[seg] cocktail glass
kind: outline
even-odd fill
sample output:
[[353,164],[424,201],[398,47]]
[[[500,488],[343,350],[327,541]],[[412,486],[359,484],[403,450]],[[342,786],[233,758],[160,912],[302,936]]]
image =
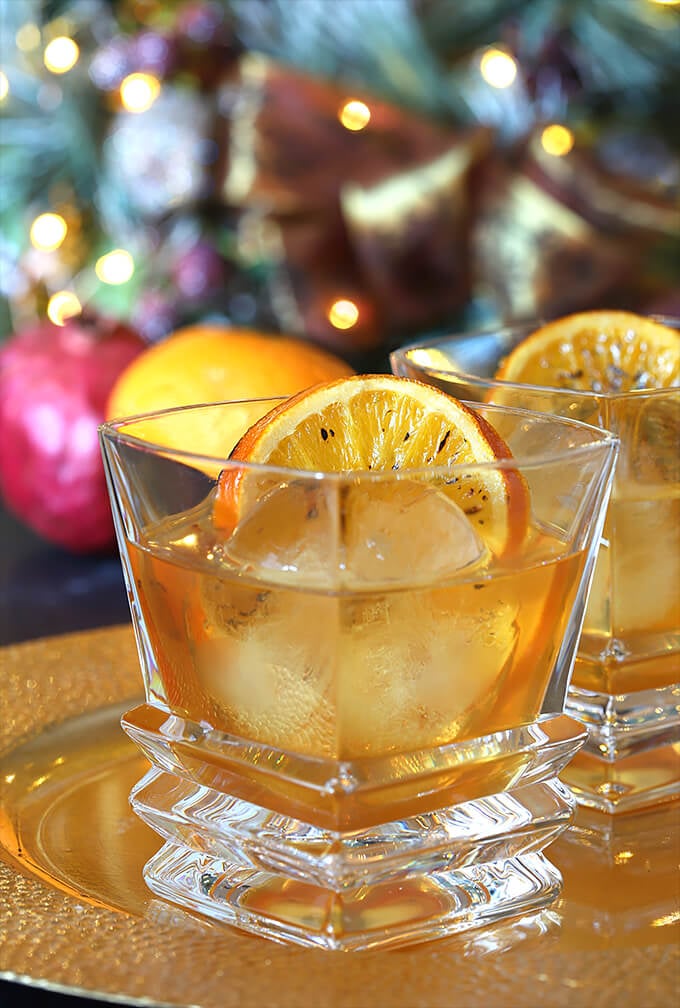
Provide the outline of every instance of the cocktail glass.
[[[563,713],[564,698],[602,528],[618,443],[609,433],[573,421],[493,406],[478,407],[513,450],[514,458],[472,466],[379,472],[305,472],[226,460],[239,434],[275,404],[270,400],[183,408],[106,424],[101,429],[102,449],[144,683],[145,701],[124,715],[123,728],[150,759],[151,768],[130,795],[133,808],[166,842],[145,868],[146,883],[156,894],[192,910],[274,939],[336,950],[407,944],[538,911],[557,897],[561,879],[542,851],[569,823],[575,802],[557,775],[586,738],[582,725]],[[529,524],[497,556],[447,490],[456,482],[492,472],[511,473],[533,500]],[[212,507],[219,473],[232,467],[238,473],[241,507],[236,527],[224,527]],[[200,446],[224,444],[224,457],[201,456]]]
[[673,798],[680,792],[680,388],[675,387],[617,393],[573,391],[494,380],[499,362],[540,323],[536,323],[483,332],[457,335],[406,346],[394,352],[391,362],[395,373],[427,381],[459,399],[499,403],[556,415],[573,417],[617,433],[622,446],[566,708],[589,728],[588,742],[563,774],[580,802],[607,812],[626,811]]

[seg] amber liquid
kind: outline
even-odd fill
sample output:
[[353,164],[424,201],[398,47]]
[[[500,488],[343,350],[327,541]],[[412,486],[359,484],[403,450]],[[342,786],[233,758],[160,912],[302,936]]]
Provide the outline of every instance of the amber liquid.
[[260,568],[254,571],[230,561],[228,547],[216,543],[208,509],[177,517],[149,530],[144,545],[129,545],[131,567],[151,658],[147,672],[147,692],[181,716],[239,736],[299,753],[332,758],[348,758],[407,751],[477,736],[533,721],[538,713],[570,615],[584,558],[578,554],[563,556],[564,544],[535,529],[520,562],[500,564],[491,556],[436,584],[401,585],[377,590],[369,586],[329,589]]
[[667,484],[639,499],[626,493],[624,488],[618,488],[609,505],[603,544],[600,549],[573,679],[574,686],[598,692],[620,694],[668,686],[680,680],[680,488]]

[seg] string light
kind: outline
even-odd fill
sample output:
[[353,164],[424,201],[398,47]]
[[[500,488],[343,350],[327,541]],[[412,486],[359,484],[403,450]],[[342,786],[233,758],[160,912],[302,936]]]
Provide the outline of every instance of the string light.
[[511,55],[499,49],[491,48],[483,53],[480,60],[480,71],[485,81],[492,86],[499,89],[507,88],[514,82],[517,72],[517,64]]
[[67,224],[62,216],[52,213],[45,213],[40,215],[34,220],[30,230],[30,240],[34,247],[42,251],[53,251],[61,245],[67,235]]
[[352,328],[358,320],[359,316],[359,310],[356,304],[350,300],[346,299],[339,299],[332,304],[327,315],[329,321],[334,328],[345,330]]
[[61,36],[51,40],[46,47],[44,54],[44,64],[49,71],[58,74],[66,73],[77,63],[80,53],[77,43],[72,38]]
[[82,307],[78,298],[73,292],[66,290],[62,290],[51,296],[48,302],[46,311],[49,319],[56,325],[63,326],[69,318],[76,316],[81,313]]
[[3,71],[0,71],[0,102],[4,101],[7,97],[9,93],[9,83],[8,79],[6,75]]
[[134,272],[134,261],[130,253],[122,249],[115,249],[99,258],[94,266],[97,277],[103,282],[112,285],[117,285],[125,283],[130,280]]
[[123,105],[126,110],[133,113],[142,113],[152,106],[158,97],[161,88],[160,81],[152,75],[144,73],[133,73],[124,78],[120,86],[120,98]]
[[347,129],[351,131],[359,131],[365,128],[369,122],[371,117],[371,110],[363,101],[353,99],[346,102],[339,111],[338,117],[342,125]]
[[15,42],[17,47],[20,51],[27,52],[34,50],[40,45],[41,39],[41,32],[37,25],[29,21],[17,30],[15,37]]
[[570,152],[574,145],[574,135],[568,128],[560,124],[551,124],[542,131],[541,138],[541,145],[547,153],[556,156],[563,156]]

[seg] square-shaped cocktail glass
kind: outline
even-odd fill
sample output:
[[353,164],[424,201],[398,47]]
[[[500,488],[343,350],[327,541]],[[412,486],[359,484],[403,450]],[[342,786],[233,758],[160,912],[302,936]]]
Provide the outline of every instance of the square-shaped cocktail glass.
[[621,443],[613,489],[566,708],[589,728],[588,742],[563,774],[581,802],[608,812],[625,811],[675,797],[680,791],[680,460],[680,386],[620,392],[589,392],[536,386],[494,379],[498,366],[508,353],[540,325],[536,323],[441,338],[403,347],[392,355],[392,368],[397,374],[418,378],[443,389],[458,399],[499,403],[578,419],[614,431]]
[[[144,870],[151,890],[181,905],[269,937],[328,948],[363,948],[419,941],[540,909],[556,898],[560,876],[541,852],[570,820],[574,799],[556,777],[586,738],[581,725],[562,710],[601,531],[618,444],[609,433],[573,421],[493,406],[478,407],[514,452],[512,458],[474,465],[365,472],[306,472],[227,460],[229,450],[243,431],[274,404],[262,401],[182,408],[103,425],[101,441],[145,689],[145,702],[124,717],[123,727],[148,756],[152,768],[132,792],[132,806],[166,841]],[[528,522],[508,540],[508,513],[502,504],[481,533],[451,497],[451,486],[489,480],[490,473],[529,495]],[[218,477],[231,469],[239,485],[239,518],[227,526],[214,504]],[[199,454],[201,445],[224,444],[222,458]]]

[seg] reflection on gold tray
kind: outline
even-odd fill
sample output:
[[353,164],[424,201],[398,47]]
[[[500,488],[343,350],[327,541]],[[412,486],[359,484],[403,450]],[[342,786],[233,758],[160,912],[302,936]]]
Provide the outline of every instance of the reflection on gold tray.
[[138,695],[140,682],[131,629],[123,627],[21,644],[0,650],[0,975],[94,994],[188,1006],[257,1006],[274,1003],[282,1008],[392,1006],[517,1006],[541,1001],[542,1008],[627,1008],[665,1008],[674,1002],[680,978],[678,868],[680,849],[680,804],[614,817],[580,809],[573,827],[549,851],[565,878],[564,895],[549,911],[471,933],[399,951],[338,954],[281,946],[193,916],[152,896],[141,880],[141,867],[159,845],[159,839],[130,812],[127,795],[144,770],[144,760],[119,727],[118,718]]

